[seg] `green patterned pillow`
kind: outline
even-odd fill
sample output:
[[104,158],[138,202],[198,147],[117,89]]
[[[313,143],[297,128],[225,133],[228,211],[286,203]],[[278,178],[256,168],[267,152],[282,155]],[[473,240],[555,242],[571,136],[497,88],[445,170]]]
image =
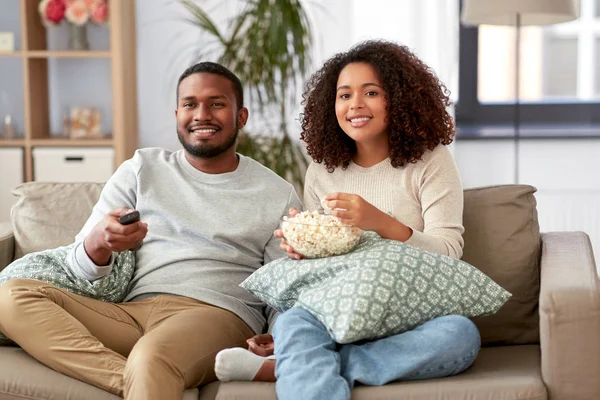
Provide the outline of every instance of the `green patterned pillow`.
[[422,250],[400,242],[381,238],[373,232],[364,232],[360,242],[352,252],[343,255],[327,258],[295,260],[286,257],[274,261],[257,270],[240,285],[271,306],[283,312],[296,305],[306,308],[325,325],[336,342],[349,343],[365,339],[370,340],[404,332],[438,316],[455,314],[470,317],[493,314],[501,308],[511,295],[478,269],[463,261]]

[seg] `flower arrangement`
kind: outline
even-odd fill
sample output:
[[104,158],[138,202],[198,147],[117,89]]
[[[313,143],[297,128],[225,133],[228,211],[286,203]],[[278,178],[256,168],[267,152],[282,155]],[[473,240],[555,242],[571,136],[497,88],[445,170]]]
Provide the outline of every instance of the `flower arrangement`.
[[96,24],[102,24],[106,22],[108,18],[108,0],[41,0],[38,8],[43,22],[47,25],[58,25],[63,19],[75,25],[82,26],[91,21]]

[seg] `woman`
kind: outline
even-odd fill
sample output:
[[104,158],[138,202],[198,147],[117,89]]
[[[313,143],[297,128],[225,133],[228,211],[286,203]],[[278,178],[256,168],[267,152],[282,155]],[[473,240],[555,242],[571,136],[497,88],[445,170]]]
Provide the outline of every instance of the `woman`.
[[[451,105],[447,90],[430,69],[406,47],[383,41],[367,41],[333,57],[311,77],[304,95],[305,112],[303,118],[301,139],[307,144],[307,151],[314,161],[307,170],[304,195],[305,209],[312,210],[326,207],[346,224],[377,232],[383,238],[401,241],[419,248],[457,258],[461,258],[463,245],[462,232],[463,192],[457,168],[446,146],[451,143],[454,135],[454,124],[445,107]],[[322,323],[303,308],[294,307],[279,316],[273,328],[274,344],[270,335],[260,335],[249,340],[249,352],[242,349],[226,349],[217,355],[216,372],[221,380],[277,380],[277,394],[280,399],[349,399],[351,390],[356,382],[369,385],[382,385],[391,381],[436,378],[457,374],[469,367],[479,351],[480,339],[477,329],[471,321],[461,316],[446,316],[434,319],[408,332],[373,341],[341,345],[334,342]],[[291,257],[298,259],[302,256],[282,239],[281,248]],[[260,358],[274,351],[277,360]],[[282,237],[282,231],[275,231],[275,236]]]

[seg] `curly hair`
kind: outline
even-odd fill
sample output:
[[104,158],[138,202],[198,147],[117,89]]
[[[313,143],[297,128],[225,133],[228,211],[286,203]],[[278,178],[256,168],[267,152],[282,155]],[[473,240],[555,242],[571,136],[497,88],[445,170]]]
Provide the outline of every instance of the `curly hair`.
[[345,170],[356,153],[356,144],[340,127],[337,120],[335,110],[337,80],[342,69],[350,63],[366,63],[373,67],[385,91],[390,159],[393,167],[399,167],[419,161],[427,149],[432,150],[439,144],[447,145],[452,142],[455,132],[454,121],[445,108],[451,104],[448,90],[431,69],[405,46],[382,40],[373,40],[360,43],[349,50],[335,55],[326,62],[322,68],[312,75],[307,84],[303,97],[304,112],[301,116],[301,139],[305,142],[308,153],[315,162],[324,164],[329,172],[340,166]]

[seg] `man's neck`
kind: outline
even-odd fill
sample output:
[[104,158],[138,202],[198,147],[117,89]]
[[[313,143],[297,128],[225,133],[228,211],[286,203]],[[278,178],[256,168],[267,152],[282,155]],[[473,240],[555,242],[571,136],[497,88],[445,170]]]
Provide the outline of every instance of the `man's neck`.
[[185,154],[186,160],[196,169],[207,174],[220,174],[232,172],[236,170],[239,163],[239,159],[234,149],[231,151],[227,151],[217,156],[210,158],[205,158],[195,157],[186,151]]

